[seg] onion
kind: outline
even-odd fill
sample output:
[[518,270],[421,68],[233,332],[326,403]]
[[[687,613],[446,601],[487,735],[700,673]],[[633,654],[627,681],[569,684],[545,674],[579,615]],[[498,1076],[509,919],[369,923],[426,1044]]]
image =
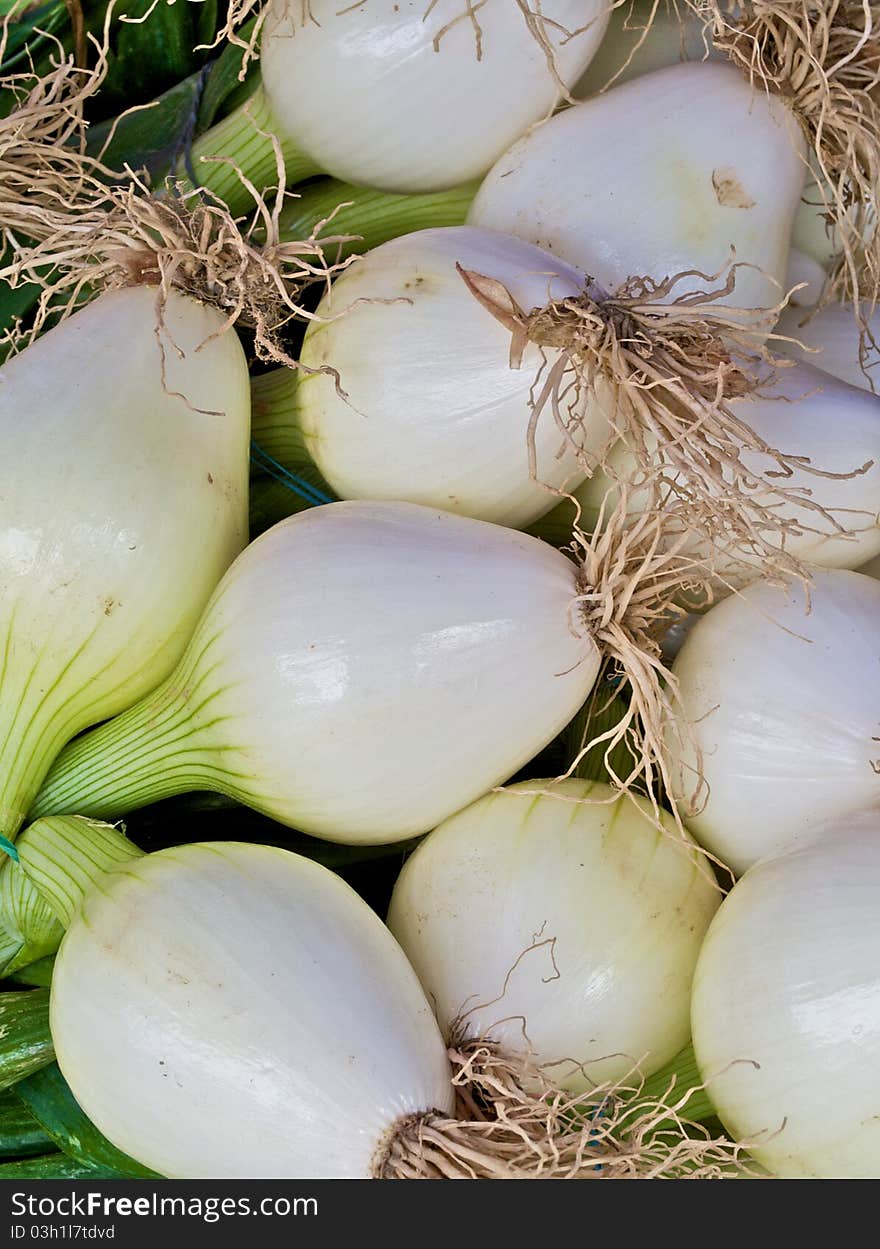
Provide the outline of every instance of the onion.
[[[819,824],[877,804],[880,794],[876,735],[880,677],[876,657],[876,639],[880,622],[880,583],[855,571],[816,571],[809,592],[809,615],[803,588],[792,584],[786,590],[763,579],[713,608],[689,633],[672,667],[683,714],[692,726],[692,737],[669,742],[668,762],[673,794],[689,828],[699,841],[739,875],[758,859],[786,850]],[[697,810],[684,814],[691,802]]]
[[476,179],[446,191],[421,194],[391,194],[324,177],[309,183],[295,196],[291,196],[279,215],[280,238],[306,239],[314,233],[350,237],[331,250],[341,259],[365,252],[401,235],[424,229],[463,225],[479,183]]
[[[130,843],[107,848],[108,829],[75,816],[37,821],[19,839],[21,861],[3,870],[27,874],[67,928],[55,963],[50,997],[50,1027],[59,1065],[79,1105],[110,1141],[136,1160],[171,1178],[605,1178],[728,1173],[738,1154],[728,1142],[680,1116],[694,1086],[686,1053],[648,1088],[603,1084],[574,1099],[529,1065],[509,1060],[486,1038],[445,1042],[410,963],[378,917],[350,888],[325,868],[281,849],[230,842],[190,844],[144,856]],[[679,1082],[687,1091],[667,1100]]]
[[588,64],[607,26],[607,0],[543,0],[539,13],[511,0],[491,0],[470,12],[455,0],[405,6],[385,0],[340,8],[329,0],[312,0],[307,17],[284,0],[272,0],[263,19],[261,41],[262,86],[255,96],[194,144],[193,163],[199,178],[236,209],[243,187],[232,166],[200,162],[204,156],[232,160],[258,188],[274,175],[276,164],[270,136],[279,135],[290,185],[321,170],[350,182],[394,192],[421,192],[445,189],[479,175],[529,126],[547,116]]
[[[803,561],[825,567],[855,568],[880,552],[880,399],[805,364],[780,368],[759,395],[731,402],[732,408],[769,448],[779,448],[777,455],[743,452],[743,459],[753,473],[757,492],[775,504],[774,513],[781,525],[778,534],[767,534],[767,543]],[[715,570],[715,597],[751,580],[763,570],[769,553],[755,550],[750,533],[732,543],[721,527],[712,544],[696,533],[686,547]],[[615,489],[615,478],[600,470],[574,490],[574,497],[584,510],[584,524],[595,523],[608,491]],[[551,538],[573,517],[573,504],[564,502],[533,531]],[[610,458],[610,470],[619,478],[632,477],[637,470],[630,453],[620,444]],[[682,505],[670,498],[667,534],[672,535],[689,522],[675,516]],[[635,491],[628,502],[632,512],[651,504],[649,495]],[[779,477],[779,460],[784,458],[789,476]]]
[[340,841],[393,842],[423,832],[519,769],[558,733],[586,699],[600,666],[599,650],[586,620],[579,624],[577,567],[559,553],[532,538],[495,526],[407,504],[352,502],[311,509],[274,527],[245,550],[221,582],[178,668],[161,687],[130,712],[82,738],[64,753],[35,808],[41,815],[73,811],[105,819],[175,793],[198,788],[222,792],[299,829]]
[[246,356],[222,313],[175,291],[168,292],[160,326],[156,289],[133,287],[102,295],[7,362],[0,378],[0,436],[5,440],[8,471],[0,505],[0,621],[5,659],[0,687],[0,834],[14,836],[56,754],[79,731],[136,703],[173,671],[214,587],[247,540],[249,400]]
[[793,308],[783,310],[774,332],[797,341],[791,343],[783,338],[772,344],[775,350],[794,359],[805,359],[803,348],[807,349],[806,359],[812,364],[854,386],[866,389],[876,389],[880,379],[877,365],[880,360],[880,311],[867,320],[871,340],[866,341],[855,319],[852,306],[844,304],[828,304],[814,312],[806,314]]
[[852,300],[860,326],[874,307],[880,294],[880,237],[876,230],[880,192],[880,83],[877,54],[877,7],[862,0],[836,0],[832,4],[801,3],[779,0],[730,4],[727,0],[686,0],[687,7],[706,23],[714,43],[758,90],[781,101],[801,130],[808,148],[811,171],[795,246],[831,266],[831,286],[839,296]]
[[716,915],[701,951],[694,981],[692,1016],[694,1047],[703,1077],[723,1123],[769,1171],[781,1178],[876,1178],[880,1164],[880,1101],[875,1074],[880,1056],[880,982],[876,960],[880,934],[880,817],[876,810],[848,816],[781,856],[761,861],[738,882]]
[[[723,303],[740,308],[769,308],[778,304],[784,281],[791,230],[804,179],[805,143],[783,105],[773,97],[752,90],[732,66],[713,63],[675,65],[643,76],[568,109],[518,141],[498,160],[483,182],[469,214],[469,223],[506,231],[541,246],[613,290],[633,275],[661,279],[696,269],[707,275],[719,274],[732,257],[751,266],[736,269],[734,289],[723,296]],[[677,291],[706,289],[706,279],[691,276]]]
[[704,22],[693,13],[678,11],[676,0],[629,0],[614,8],[610,15],[608,28],[598,50],[573,90],[575,97],[584,98],[647,73],[686,61],[699,61],[719,58],[720,54],[714,50]]
[[543,360],[555,361],[560,354],[528,344],[518,369],[510,368],[510,334],[474,297],[458,267],[501,282],[523,308],[530,309],[581,293],[583,277],[537,248],[496,232],[461,227],[421,231],[385,243],[354,263],[322,300],[301,351],[301,363],[314,373],[298,380],[296,399],[307,451],[335,492],[342,498],[402,499],[516,527],[524,526],[555,505],[560,491],[576,484],[612,438],[608,424],[611,396],[577,395],[570,402],[570,434],[561,431],[549,413],[536,426],[529,446],[530,398]]
[[387,922],[415,968],[446,1034],[460,1030],[495,1039],[509,1054],[527,1054],[552,1068],[555,1083],[579,1092],[637,1069],[647,1077],[676,1055],[689,1040],[690,982],[703,936],[721,895],[689,841],[679,841],[672,818],[664,816],[661,832],[645,799],[630,800],[606,785],[570,780],[526,782],[487,796],[445,822],[426,839],[407,862],[395,886]]
[[[53,971],[50,1024],[60,1068],[84,1112],[119,1149],[170,1178],[369,1178],[380,1166],[396,1126],[413,1115],[452,1111],[450,1072],[442,1038],[411,967],[376,915],[342,881],[317,864],[279,849],[230,842],[184,845],[133,861],[89,892],[63,940]],[[100,1045],[96,1045],[95,1020],[100,1020]]]

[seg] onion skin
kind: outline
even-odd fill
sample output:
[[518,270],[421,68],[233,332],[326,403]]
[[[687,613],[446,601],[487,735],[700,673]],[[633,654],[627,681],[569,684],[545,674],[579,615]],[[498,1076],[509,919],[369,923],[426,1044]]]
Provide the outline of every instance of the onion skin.
[[414,966],[446,1032],[453,1033],[458,1019],[470,1035],[493,1037],[511,1054],[530,1053],[535,1062],[550,1063],[553,1082],[578,1094],[603,1081],[625,1077],[635,1068],[647,1077],[676,1055],[689,1040],[690,982],[703,935],[721,898],[707,862],[690,845],[681,845],[671,816],[663,832],[653,824],[648,807],[593,781],[536,781],[519,783],[485,797],[436,828],[407,861],[395,887],[387,922]]
[[[562,91],[548,67],[545,52],[528,28],[521,7],[507,0],[483,5],[476,15],[482,34],[479,60],[475,29],[458,0],[404,4],[383,0],[341,9],[329,0],[310,0],[311,22],[303,22],[298,7],[273,0],[263,28],[261,60],[263,84],[277,126],[334,177],[392,192],[419,192],[445,189],[482,174],[529,125],[550,114]],[[594,53],[607,25],[607,0],[544,0],[540,8],[562,80],[574,84]],[[555,22],[570,30],[590,28],[567,41]],[[434,41],[448,23],[454,23],[435,47]]]
[[292,827],[338,841],[380,844],[419,835],[515,772],[556,736],[584,702],[599,672],[600,654],[579,609],[576,565],[534,538],[504,528],[404,503],[344,502],[312,509],[279,524],[250,545],[221,582],[180,666],[162,688],[125,715],[75,742],[58,762],[34,807],[33,816],[69,812],[109,819],[164,796],[199,788],[222,791]]
[[[785,280],[790,234],[804,179],[805,143],[793,118],[777,100],[751,88],[733,65],[693,62],[658,70],[574,106],[516,142],[487,175],[469,212],[468,223],[510,232],[554,253],[613,291],[631,276],[660,279],[696,269],[707,275],[718,274],[732,258],[758,267],[737,269],[735,288],[718,303],[739,308],[772,308],[778,305]],[[675,294],[708,289],[705,279],[688,278],[676,287]],[[708,288],[724,287],[726,274]]]
[[705,801],[698,813],[687,813],[694,790],[693,755],[683,756],[670,736],[668,760],[675,798],[692,834],[739,875],[760,858],[787,850],[818,825],[879,802],[880,780],[877,770],[877,711],[880,695],[876,640],[880,626],[880,583],[859,573],[839,570],[814,570],[810,589],[811,609],[807,615],[803,590],[795,585],[786,590],[760,580],[711,609],[690,632],[673,665],[683,713],[694,727],[693,735],[702,753]]
[[[311,324],[300,356],[308,369],[332,368],[336,375],[318,372],[300,378],[297,390],[299,417],[309,453],[339,497],[405,500],[519,528],[556,506],[561,489],[570,489],[585,477],[575,452],[548,410],[534,431],[536,479],[530,477],[529,452],[530,405],[541,366],[558,358],[558,352],[527,344],[519,369],[510,368],[510,333],[475,298],[455,266],[500,281],[522,308],[531,309],[582,293],[584,277],[546,252],[498,232],[459,227],[413,232],[371,251],[338,279],[317,310],[321,316],[335,319]],[[586,429],[568,435],[585,448],[591,462],[612,439],[607,413],[592,391],[581,398],[574,409]]]
[[876,344],[866,342],[864,360],[861,353],[861,333],[851,304],[829,304],[811,314],[795,307],[784,308],[773,333],[783,336],[781,341],[771,343],[773,350],[796,360],[803,361],[853,386],[876,393],[880,384],[880,329],[880,311],[867,319]]
[[880,978],[877,957],[880,935],[880,816],[874,811],[844,818],[786,854],[762,861],[749,870],[724,901],[706,936],[695,973],[692,1012],[694,1049],[710,1095],[726,1128],[774,1175],[781,1178],[873,1178],[880,1174],[880,1095],[876,1075],[880,1054]]
[[59,1065],[81,1107],[117,1147],[168,1178],[369,1178],[384,1138],[399,1119],[434,1109],[451,1111],[450,1073],[442,1037],[414,973],[388,931],[352,889],[325,868],[281,849],[232,842],[184,845],[147,856],[106,877],[103,888],[91,890],[62,942],[53,973],[50,1024]]
[[5,654],[0,700],[0,831],[14,834],[57,752],[79,731],[130,706],[165,678],[180,658],[213,589],[247,541],[250,403],[246,359],[235,333],[220,333],[226,323],[223,314],[173,290],[167,295],[162,332],[155,288],[134,287],[103,294],[3,365],[0,387],[0,438],[7,446],[2,458],[16,469],[7,475],[0,501],[0,648]]

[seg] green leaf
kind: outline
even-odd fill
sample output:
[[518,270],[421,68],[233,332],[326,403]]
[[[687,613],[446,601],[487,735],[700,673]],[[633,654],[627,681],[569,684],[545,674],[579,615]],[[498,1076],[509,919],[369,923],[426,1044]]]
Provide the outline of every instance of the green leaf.
[[[567,766],[579,755],[584,746],[590,746],[574,769],[574,775],[582,779],[611,784],[611,778],[605,756],[609,744],[607,740],[591,745],[599,737],[616,727],[627,711],[626,702],[615,692],[616,684],[612,674],[603,670],[588,701],[564,732]],[[626,779],[633,766],[633,756],[623,740],[616,744],[609,757],[610,764],[619,778]]]
[[112,169],[120,170],[127,164],[136,169],[147,168],[154,182],[161,180],[175,163],[192,131],[198,106],[201,76],[197,73],[186,78],[161,96],[149,106],[126,114],[120,118],[95,124],[90,128],[87,147],[90,153],[97,155]]
[[54,1150],[54,1143],[40,1126],[12,1089],[0,1093],[0,1159],[14,1159],[44,1155]]
[[40,987],[50,987],[55,958],[54,954],[35,961],[15,970],[11,977],[16,983]]
[[18,9],[19,14],[10,25],[2,67],[3,75],[27,65],[29,58],[37,58],[41,50],[56,46],[50,36],[69,26],[69,16],[63,0],[49,0],[41,4],[22,3],[22,0],[0,0],[0,20]]
[[0,1180],[28,1179],[37,1180],[65,1180],[86,1179],[91,1180],[124,1179],[132,1177],[108,1167],[93,1167],[79,1162],[58,1151],[49,1155],[12,1162],[0,1165]]
[[117,97],[129,104],[147,100],[199,68],[204,54],[194,52],[198,20],[193,11],[200,7],[189,0],[169,5],[162,0],[126,0],[124,15],[129,21],[116,20],[113,24],[114,52],[110,55],[108,74],[102,89],[106,97]]
[[[37,304],[41,288],[34,283],[24,283],[12,288],[4,281],[0,281],[0,334],[12,327],[16,319],[25,317]],[[0,364],[7,357],[9,348],[0,343]]]
[[54,1053],[49,1026],[49,991],[44,988],[0,993],[0,1091],[7,1088],[52,1062]]
[[[259,80],[258,67],[251,61],[244,83],[239,80],[243,53],[240,47],[227,43],[208,71],[199,107],[198,126],[199,133],[209,128],[222,112],[227,112],[230,106],[236,107],[253,92]],[[239,33],[246,42],[252,32],[256,21],[255,17],[241,27]]]
[[[115,1175],[124,1178],[158,1178],[155,1173],[120,1151],[107,1140],[90,1121],[77,1103],[57,1065],[54,1063],[15,1085],[15,1091],[38,1122],[64,1153],[85,1166],[111,1169]],[[87,986],[83,986],[83,992],[87,992]]]

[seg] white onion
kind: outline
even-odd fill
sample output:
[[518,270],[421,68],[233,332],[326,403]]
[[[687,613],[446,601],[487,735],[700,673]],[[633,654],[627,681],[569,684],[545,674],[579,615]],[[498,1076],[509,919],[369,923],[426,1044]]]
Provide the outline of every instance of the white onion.
[[63,754],[34,810],[44,815],[71,811],[106,818],[168,794],[190,789],[219,789],[289,825],[340,841],[391,842],[423,832],[511,775],[554,738],[586,699],[600,666],[598,647],[575,613],[576,568],[567,558],[535,539],[500,527],[408,504],[347,502],[316,508],[280,523],[249,546],[223,579],[179,667],[162,688],[125,715],[76,742]]
[[[303,21],[300,9],[284,0],[273,0],[263,28],[261,60],[263,84],[276,125],[333,176],[390,191],[412,192],[445,189],[482,174],[530,124],[549,114],[562,93],[542,47],[528,26],[523,9],[511,0],[489,0],[473,13],[482,33],[478,46],[476,29],[459,0],[395,2],[382,0],[342,8],[329,0],[310,0],[310,21]],[[607,0],[543,0],[537,22],[550,43],[560,79],[570,85],[576,81],[598,46],[607,23]],[[588,27],[572,39],[567,34]]]
[[[742,462],[767,481],[766,500],[773,503],[773,488],[799,492],[833,515],[833,521],[791,500],[774,504],[775,515],[802,527],[785,535],[785,550],[796,558],[825,567],[855,568],[880,552],[880,399],[806,364],[779,368],[772,382],[755,396],[731,402],[731,408],[766,443],[791,457],[805,457],[808,468],[793,463],[791,477],[779,477],[779,463],[770,456],[744,450]],[[763,569],[762,558],[741,542],[728,552],[717,543],[711,552],[705,539],[695,535],[687,549],[704,558],[712,557],[714,570],[730,584],[741,584]],[[604,497],[613,484],[609,475],[599,471],[574,490],[573,495],[582,504],[587,522],[598,516]],[[610,459],[612,470],[628,476],[636,472],[632,455],[619,443]],[[630,500],[633,513],[644,505],[645,493],[634,492]],[[809,466],[827,473],[854,474],[836,479],[809,472]],[[717,593],[729,592],[719,580]],[[781,538],[769,535],[778,548]],[[836,524],[850,533],[841,536]]]
[[807,314],[795,308],[784,309],[773,332],[796,340],[796,342],[775,341],[770,344],[774,351],[795,359],[804,360],[853,386],[868,390],[880,387],[880,311],[867,320],[876,341],[864,343],[864,358],[859,326],[851,304],[829,304],[813,313]]
[[585,98],[612,85],[618,85],[647,73],[686,61],[699,61],[707,59],[722,59],[724,55],[713,48],[710,33],[703,21],[691,11],[679,12],[664,0],[628,0],[611,12],[607,30],[597,52],[573,90],[575,97]]
[[401,1118],[437,1109],[449,1113],[452,1103],[449,1067],[442,1037],[413,970],[377,916],[347,885],[323,867],[280,849],[229,842],[185,845],[135,860],[88,892],[60,947],[53,972],[50,1023],[59,1065],[82,1109],[112,1143],[139,1161],[170,1178],[369,1178],[387,1137]]
[[713,921],[699,957],[694,983],[692,1015],[694,1049],[711,1097],[726,1127],[770,1172],[781,1178],[876,1178],[880,1169],[880,1093],[876,1076],[880,1053],[880,817],[876,810],[841,820],[806,844],[753,867],[733,889]]
[[[510,368],[510,333],[476,300],[455,265],[501,282],[525,311],[580,294],[585,282],[574,270],[538,249],[497,232],[455,227],[411,233],[372,250],[339,278],[317,309],[319,316],[338,319],[312,323],[300,356],[305,367],[329,367],[336,372],[301,376],[297,389],[298,416],[309,452],[331,487],[343,498],[402,499],[520,528],[554,506],[559,497],[549,487],[569,488],[584,477],[571,444],[546,412],[535,432],[536,479],[530,478],[528,448],[530,397],[544,357],[553,360],[559,353],[527,345],[520,368]],[[593,454],[603,450],[610,437],[607,415],[591,394],[585,431],[571,430],[571,438]],[[585,401],[580,401],[574,416],[584,420]]]
[[[684,712],[699,746],[708,796],[700,812],[685,819],[698,840],[739,874],[760,858],[783,851],[821,823],[880,802],[880,775],[876,769],[880,675],[877,659],[877,639],[880,628],[880,583],[856,572],[816,570],[810,590],[811,611],[807,615],[803,588],[794,585],[785,590],[764,579],[713,608],[692,628],[673,665]],[[685,806],[694,789],[693,756],[681,757],[679,743],[670,737],[668,761],[676,798]]]
[[789,252],[785,284],[789,297],[789,305],[793,308],[812,308],[821,298],[827,280],[827,273],[815,259],[806,253],[792,247]]
[[527,782],[483,798],[433,831],[408,861],[395,887],[387,922],[412,963],[447,1035],[453,1034],[457,1019],[473,1035],[491,1037],[512,1053],[529,1053],[538,1062],[552,1064],[554,1082],[577,1091],[624,1076],[636,1067],[649,1076],[678,1053],[689,1040],[690,983],[700,944],[721,897],[704,860],[681,844],[670,816],[664,833],[652,821],[648,801],[635,801],[593,781]]
[[[714,275],[729,261],[734,247],[737,260],[757,267],[737,270],[735,290],[721,302],[741,308],[773,307],[779,302],[784,282],[791,229],[804,178],[805,142],[795,121],[776,98],[751,88],[735,67],[718,63],[693,63],[669,67],[643,76],[566,110],[513,145],[489,172],[470,210],[469,223],[507,231],[545,248],[612,289],[631,276],[670,277],[692,268]],[[706,289],[707,282],[688,278],[676,290]]]
[[178,661],[214,587],[247,540],[247,493],[250,402],[245,354],[221,313],[175,291],[168,293],[160,331],[156,290],[138,286],[102,295],[4,364],[0,378],[0,433],[6,470],[0,505],[0,633],[5,656],[0,691],[0,830],[13,836],[56,754],[78,731],[133,704],[166,677]]

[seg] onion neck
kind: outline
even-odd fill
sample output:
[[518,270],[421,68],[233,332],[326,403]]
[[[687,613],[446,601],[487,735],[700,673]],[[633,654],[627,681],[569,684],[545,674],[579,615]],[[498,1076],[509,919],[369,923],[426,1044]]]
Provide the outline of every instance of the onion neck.
[[58,949],[64,930],[53,911],[19,865],[18,861],[11,856],[0,868],[0,975],[9,976],[21,968],[54,953]]
[[197,679],[192,687],[181,669],[133,708],[75,740],[58,757],[32,807],[30,819],[73,812],[96,819],[112,819],[165,798],[192,791],[228,792],[222,767],[218,764],[215,726],[223,720],[210,714],[211,693],[200,700]]
[[297,198],[289,202],[279,217],[281,240],[309,238],[323,221],[319,237],[354,236],[334,249],[327,247],[328,257],[341,260],[355,254],[365,252],[389,240],[423,229],[463,225],[479,184],[476,180],[445,191],[423,194],[392,194],[331,179],[324,179],[306,187]]
[[295,469],[312,464],[300,423],[298,399],[298,388],[302,380],[294,369],[281,367],[251,379],[252,422],[251,427],[252,439],[259,449],[285,467]]
[[78,726],[71,729],[58,708],[50,705],[46,697],[34,707],[35,695],[19,682],[9,681],[5,687],[0,682],[0,836],[13,842],[25,819],[31,804],[50,768],[53,760]]
[[125,837],[119,829],[77,816],[61,816],[38,820],[23,833],[18,844],[19,863],[9,863],[5,869],[21,875],[46,903],[65,930],[80,910],[83,900],[92,889],[101,885],[108,873],[142,856],[143,852]]
[[224,202],[234,215],[254,210],[255,202],[243,179],[250,183],[261,196],[266,188],[278,185],[278,162],[273,136],[277,138],[284,161],[286,184],[290,186],[321,173],[320,167],[288,138],[274,120],[263,87],[259,86],[250,97],[219,122],[195,140],[191,148],[189,163],[178,168],[178,175],[187,190],[194,185],[207,189]]

